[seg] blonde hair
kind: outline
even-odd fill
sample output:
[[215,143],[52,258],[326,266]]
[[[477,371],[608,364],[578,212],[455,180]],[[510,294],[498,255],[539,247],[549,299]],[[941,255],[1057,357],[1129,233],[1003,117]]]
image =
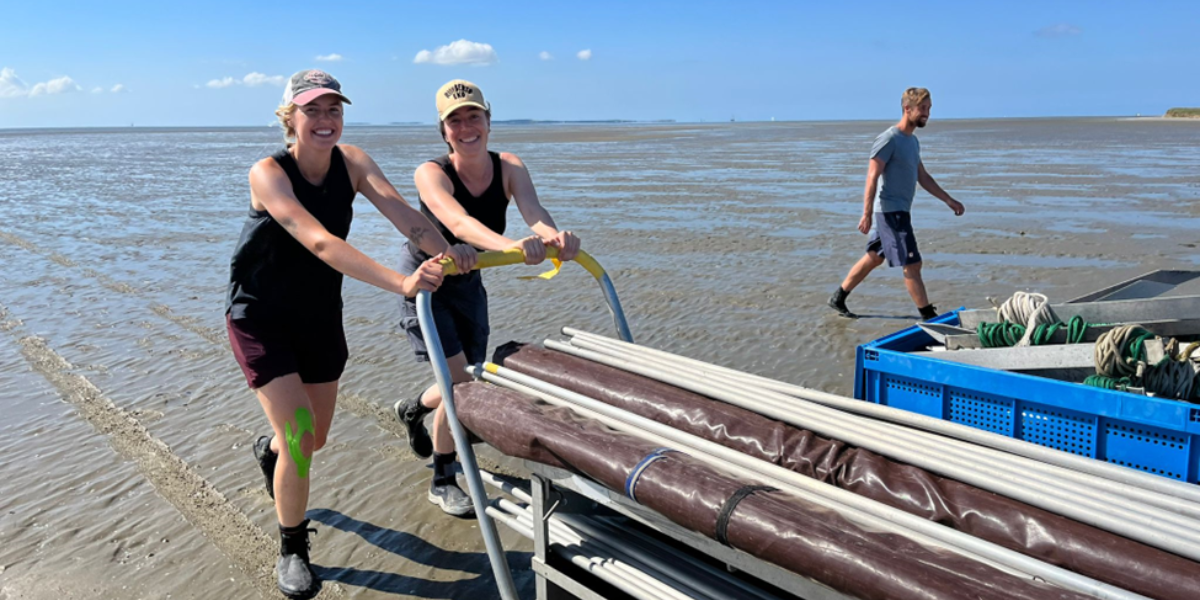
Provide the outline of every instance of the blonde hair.
[[902,107],[916,107],[925,101],[930,99],[930,93],[928,89],[924,88],[911,87],[906,89],[902,96]]
[[291,125],[290,120],[299,106],[289,102],[278,107],[275,113],[279,120],[280,126],[284,129],[285,137],[285,141],[289,142],[295,139],[296,135],[295,128]]

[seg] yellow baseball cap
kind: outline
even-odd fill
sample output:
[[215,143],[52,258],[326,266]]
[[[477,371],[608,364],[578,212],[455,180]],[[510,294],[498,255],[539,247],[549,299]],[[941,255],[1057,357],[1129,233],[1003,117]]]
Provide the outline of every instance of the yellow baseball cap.
[[438,91],[436,97],[436,104],[440,122],[444,120],[452,111],[464,106],[473,106],[485,110],[490,109],[477,85],[465,80],[457,79],[444,84]]

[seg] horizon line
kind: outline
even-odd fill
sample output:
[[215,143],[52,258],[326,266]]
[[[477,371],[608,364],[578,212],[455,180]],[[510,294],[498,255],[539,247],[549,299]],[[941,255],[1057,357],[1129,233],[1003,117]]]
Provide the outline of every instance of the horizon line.
[[[665,125],[791,123],[829,123],[890,121],[894,118],[846,118],[842,119],[806,119],[700,120],[695,121],[666,119],[641,120],[625,119],[587,119],[569,120],[508,119],[492,121],[499,125],[623,125]],[[137,125],[132,122],[129,126],[121,125],[31,126],[0,127],[1,131],[112,129],[118,130],[137,129],[267,129],[280,127],[277,123],[258,125]],[[1164,115],[1146,115],[1138,113],[1130,115],[1057,115],[1006,117],[1002,116],[976,117],[942,117],[935,121],[984,121],[1007,120],[1080,119],[1157,119],[1173,121],[1200,121],[1196,118],[1170,117]],[[437,122],[397,121],[393,122],[352,122],[344,124],[344,128],[377,127],[435,127]]]

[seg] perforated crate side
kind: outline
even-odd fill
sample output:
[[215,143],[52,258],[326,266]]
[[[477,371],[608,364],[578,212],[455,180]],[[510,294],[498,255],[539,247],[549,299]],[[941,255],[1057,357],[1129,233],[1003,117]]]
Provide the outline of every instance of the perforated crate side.
[[1113,463],[1174,479],[1195,482],[1195,465],[1191,464],[1195,453],[1193,447],[1197,436],[1185,434],[1139,424],[1102,419],[1102,430],[1104,450],[1103,459]]
[[946,400],[945,419],[962,424],[1012,437],[1014,433],[1015,413],[1013,400],[999,397],[973,390],[946,387]]
[[879,403],[922,414],[939,418],[944,418],[943,386],[890,373],[878,373]]
[[1020,403],[1016,435],[1019,439],[1082,456],[1098,458],[1098,420],[1096,416],[1060,408],[1032,403]]

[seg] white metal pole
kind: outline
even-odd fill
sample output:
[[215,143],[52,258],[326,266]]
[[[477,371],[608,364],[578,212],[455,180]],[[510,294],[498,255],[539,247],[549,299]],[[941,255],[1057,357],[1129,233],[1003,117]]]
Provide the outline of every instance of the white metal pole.
[[708,370],[718,371],[768,389],[844,411],[901,424],[963,440],[1115,481],[1200,503],[1200,486],[1188,484],[1044,447],[1021,440],[947,421],[891,407],[858,400],[774,380],[651,348],[627,343],[600,335],[571,328],[563,328],[563,333],[574,338],[608,344],[644,355],[657,355]]
[[[1188,538],[1200,545],[1200,521],[1153,505],[1143,496],[1155,493],[1142,490],[1141,499],[1135,500],[1106,489],[1079,483],[1060,473],[1044,473],[1030,460],[891,424],[844,413],[768,390],[749,389],[718,373],[704,373],[685,365],[673,365],[654,357],[638,356],[635,361],[617,351],[593,350],[588,342],[580,341],[580,348],[548,340],[547,347],[708,395],[722,401],[841,440],[967,483],[1130,537]],[[1178,504],[1187,502],[1176,498],[1161,498]],[[1098,480],[1118,486],[1124,485],[1105,480]]]
[[[712,397],[742,407],[754,406],[761,412],[777,419],[788,420],[859,447],[864,447],[937,472],[972,485],[985,488],[1039,507],[1195,560],[1200,560],[1200,533],[1189,527],[1166,530],[1151,518],[1123,508],[1117,503],[1107,507],[1093,499],[1077,496],[1064,497],[1055,490],[1037,490],[1004,481],[963,467],[963,462],[946,455],[940,458],[927,456],[910,448],[904,448],[862,433],[830,425],[819,419],[796,419],[793,413],[773,407],[768,407],[741,393],[729,391],[718,385],[699,381],[694,377],[660,371],[643,359],[635,362],[554,342],[546,342],[549,347]],[[1178,515],[1170,515],[1174,518],[1184,518]]]
[[488,364],[485,369],[476,367],[472,372],[478,377],[561,406],[569,406],[589,418],[660,445],[670,446],[714,467],[746,479],[768,483],[810,502],[834,511],[870,530],[893,532],[928,546],[941,547],[1022,577],[1038,577],[1053,584],[1108,600],[1128,600],[1145,598],[1139,595],[1044,562],[801,475],[770,463],[741,454],[719,445],[656,422],[496,365]]

